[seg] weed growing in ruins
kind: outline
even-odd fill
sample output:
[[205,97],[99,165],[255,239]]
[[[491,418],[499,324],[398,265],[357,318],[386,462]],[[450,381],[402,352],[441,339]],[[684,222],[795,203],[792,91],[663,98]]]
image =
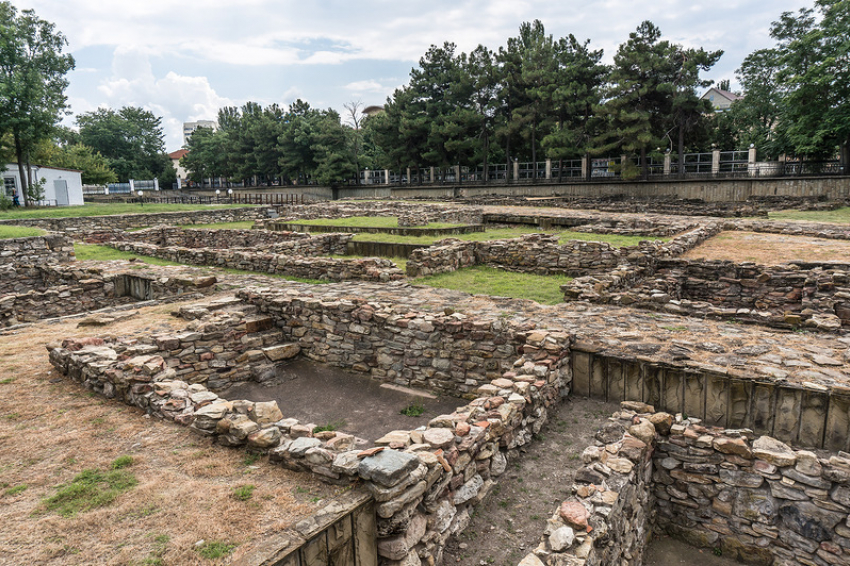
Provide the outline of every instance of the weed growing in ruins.
[[211,541],[209,542],[205,542],[197,547],[197,551],[201,557],[208,559],[216,559],[224,557],[235,549],[237,545],[222,541]]
[[6,378],[2,380],[0,380],[0,384],[10,384],[12,383],[17,379],[13,377],[9,377],[11,378]]
[[684,326],[662,326],[662,328],[671,332],[684,332],[688,330],[688,328]]
[[425,406],[419,403],[413,403],[404,408],[400,412],[400,414],[410,417],[418,417],[425,413]]
[[249,453],[244,457],[242,462],[244,466],[251,466],[255,464],[259,459],[260,455],[256,453]]
[[313,433],[324,432],[332,432],[338,430],[346,425],[346,420],[339,420],[341,421],[329,422],[323,426],[318,426],[313,429]]
[[64,517],[74,517],[77,513],[87,511],[91,509],[108,505],[114,501],[120,494],[131,489],[137,485],[138,481],[133,474],[124,469],[132,464],[132,456],[123,456],[112,462],[111,470],[106,472],[94,469],[85,469],[69,483],[58,487],[55,495],[44,500],[43,505],[45,510],[54,511]]
[[233,490],[233,494],[234,498],[240,501],[248,501],[253,497],[253,493],[256,488],[257,487],[251,484],[247,484],[236,488]]

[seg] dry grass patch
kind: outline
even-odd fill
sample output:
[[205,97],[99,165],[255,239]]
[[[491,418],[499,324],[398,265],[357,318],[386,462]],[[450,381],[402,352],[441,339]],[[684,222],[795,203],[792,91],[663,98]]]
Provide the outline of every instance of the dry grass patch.
[[798,261],[816,262],[821,261],[847,261],[850,256],[850,240],[839,240],[777,234],[730,231],[719,234],[683,255],[685,259],[727,260],[737,262],[753,262],[766,265],[772,265]]
[[[98,396],[54,371],[47,360],[46,344],[61,337],[92,335],[91,329],[77,329],[75,319],[59,324],[39,324],[13,334],[0,335],[0,521],[0,564],[220,564],[234,547],[238,551],[267,534],[284,528],[318,508],[316,501],[332,496],[335,488],[270,464],[265,457],[251,456],[243,450],[220,447],[179,425],[152,419],[139,410]],[[49,509],[46,501],[86,471],[131,473],[135,481],[104,506],[62,515]],[[143,308],[140,316],[109,327],[110,335],[155,334],[183,323],[167,315],[173,306]],[[234,498],[234,490],[249,484],[255,486],[249,499]],[[228,553],[201,553],[213,543],[216,549],[227,548]]]

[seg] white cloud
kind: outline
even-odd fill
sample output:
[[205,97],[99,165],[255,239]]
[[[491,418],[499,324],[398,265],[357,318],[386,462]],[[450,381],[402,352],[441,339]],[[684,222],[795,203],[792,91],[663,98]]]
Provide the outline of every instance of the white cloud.
[[[103,49],[114,50],[111,70],[100,68],[100,76],[90,70],[100,62],[86,61],[79,78],[89,77],[90,86],[72,87],[74,110],[105,104],[112,106],[130,104],[163,109],[163,122],[169,128],[169,148],[180,141],[174,121],[214,117],[219,106],[252,100],[262,101],[259,92],[269,93],[250,80],[237,85],[225,74],[232,66],[269,72],[269,78],[286,77],[283,97],[268,101],[286,104],[301,96],[315,106],[335,105],[340,111],[346,95],[363,93],[364,97],[389,95],[398,81],[372,78],[397,75],[400,61],[412,66],[433,43],[456,42],[459,51],[470,51],[481,43],[495,50],[517,33],[520,22],[540,19],[555,38],[573,34],[580,40],[591,39],[591,49],[603,48],[608,63],[618,47],[644,18],[657,23],[666,38],[684,45],[727,50],[711,77],[730,77],[748,52],[773,44],[768,36],[769,24],[784,12],[812,5],[812,0],[733,0],[709,9],[687,0],[564,0],[557,2],[538,0],[433,0],[429,3],[364,0],[354,3],[283,0],[181,0],[112,1],[92,0],[24,0],[41,17],[52,22],[68,37],[72,52],[89,53]],[[192,76],[191,65],[203,66],[205,76]],[[382,71],[381,62],[394,63],[392,70]],[[230,99],[216,94],[226,91]]]
[[138,51],[122,48],[115,50],[112,67],[113,75],[98,86],[98,90],[102,98],[100,103],[115,108],[132,105],[145,108],[162,117],[163,128],[166,135],[166,146],[171,150],[178,148],[182,145],[182,122],[216,118],[218,111],[221,107],[236,104],[233,100],[218,95],[211,85],[207,77],[197,76],[184,76],[170,71],[163,77],[156,77],[153,72],[147,55]]
[[382,93],[394,87],[387,87],[374,80],[363,80],[349,83],[344,88],[354,93]]

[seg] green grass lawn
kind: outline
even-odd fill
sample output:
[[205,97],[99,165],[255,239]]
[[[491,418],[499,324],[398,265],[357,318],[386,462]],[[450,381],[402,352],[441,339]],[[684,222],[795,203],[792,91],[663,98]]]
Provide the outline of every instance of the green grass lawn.
[[219,229],[242,230],[247,230],[252,229],[254,222],[252,221],[240,221],[238,222],[212,223],[210,224],[193,224],[181,225],[180,227],[184,229]]
[[411,284],[416,284],[462,291],[473,294],[480,294],[533,300],[542,304],[558,304],[564,301],[564,296],[559,287],[573,279],[562,275],[539,275],[509,272],[485,266],[475,266],[458,270],[454,272],[424,277],[412,280]]
[[90,260],[104,261],[119,260],[127,260],[131,258],[135,258],[141,262],[153,265],[180,265],[182,264],[167,261],[159,258],[148,256],[139,255],[134,253],[122,251],[106,246],[91,244],[87,244],[75,243],[74,247],[77,260],[81,261]]
[[[398,228],[398,221],[397,217],[348,217],[350,218],[326,219],[296,220],[286,222],[292,224],[327,226],[354,227],[383,228]],[[418,226],[414,228],[427,228],[431,229],[446,228],[460,226],[463,224],[433,222],[423,226]]]
[[32,237],[46,234],[44,230],[32,227],[18,226],[0,225],[0,239],[6,239]]
[[810,211],[788,210],[769,213],[769,220],[796,221],[827,222],[830,223],[846,223],[850,224],[850,207],[845,207],[834,210],[822,211]]
[[202,210],[237,208],[247,207],[252,205],[201,205],[179,204],[156,204],[150,203],[144,205],[125,203],[117,203],[113,204],[87,204],[83,206],[28,208],[16,208],[0,212],[0,219],[19,219],[98,216],[123,214],[146,213],[179,212]]
[[[447,237],[455,238],[466,241],[487,241],[500,239],[517,238],[526,234],[543,233],[539,227],[529,226],[522,227],[489,229],[485,232],[478,232],[448,236],[401,236],[385,234],[356,234],[353,239],[361,241],[409,244],[430,245]],[[644,236],[627,236],[612,234],[594,234],[588,233],[556,230],[544,232],[552,234],[560,234],[559,243],[563,245],[572,240],[606,242],[615,247],[633,246],[644,240],[651,239]],[[670,238],[652,238],[661,241],[668,241]]]

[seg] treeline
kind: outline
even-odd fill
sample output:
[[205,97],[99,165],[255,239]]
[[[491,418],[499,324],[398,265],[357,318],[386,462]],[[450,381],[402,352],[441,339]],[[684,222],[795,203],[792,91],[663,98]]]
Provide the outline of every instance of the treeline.
[[409,84],[395,91],[379,114],[362,119],[358,102],[346,105],[345,126],[333,110],[316,110],[300,100],[284,110],[275,105],[265,108],[253,103],[219,112],[220,131],[198,131],[191,141],[185,162],[196,180],[217,177],[264,182],[305,182],[332,183],[358,179],[363,169],[411,170],[420,175],[423,168],[484,167],[485,180],[492,164],[626,155],[623,176],[646,175],[646,160],[671,150],[675,167],[685,152],[742,149],[754,144],[766,159],[782,155],[826,160],[839,154],[846,165],[850,125],[850,60],[848,54],[850,7],[848,0],[817,0],[814,8],[784,14],[770,27],[777,46],[749,54],[737,73],[744,95],[729,111],[717,113],[699,95],[713,83],[703,76],[719,59],[723,52],[684,47],[666,40],[652,22],[643,22],[618,49],[610,66],[602,63],[603,52],[571,35],[558,39],[546,33],[542,22],[522,23],[519,33],[496,51],[480,45],[470,53],[459,52],[452,42],[430,48],[411,71]]
[[729,111],[718,116],[714,128],[714,138],[719,147],[746,147],[753,143],[765,157],[774,158],[784,155],[814,160],[831,159],[838,155],[845,174],[850,174],[850,0],[816,0],[814,8],[784,13],[771,26],[770,34],[776,43],[770,48],[757,50],[746,57],[736,75],[743,89],[743,100],[734,103]]
[[289,181],[331,183],[357,179],[364,168],[402,170],[410,167],[419,174],[424,167],[484,166],[486,179],[490,164],[516,160],[538,162],[548,158],[559,160],[618,152],[638,155],[638,165],[658,146],[667,146],[672,131],[680,152],[705,140],[703,124],[709,108],[696,92],[710,83],[699,75],[712,67],[723,53],[683,47],[662,39],[660,29],[645,21],[618,50],[613,67],[601,63],[603,52],[572,36],[559,39],[547,34],[541,21],[521,24],[519,34],[496,52],[482,45],[470,53],[460,53],[452,43],[431,47],[411,72],[409,84],[393,93],[381,113],[363,119],[359,102],[346,105],[346,125],[341,125],[338,114],[332,110],[316,111],[300,100],[284,110],[273,104],[265,109],[255,103],[219,111],[219,131],[200,130],[190,139],[184,163],[196,181],[215,176],[241,180],[256,177],[259,182]]

